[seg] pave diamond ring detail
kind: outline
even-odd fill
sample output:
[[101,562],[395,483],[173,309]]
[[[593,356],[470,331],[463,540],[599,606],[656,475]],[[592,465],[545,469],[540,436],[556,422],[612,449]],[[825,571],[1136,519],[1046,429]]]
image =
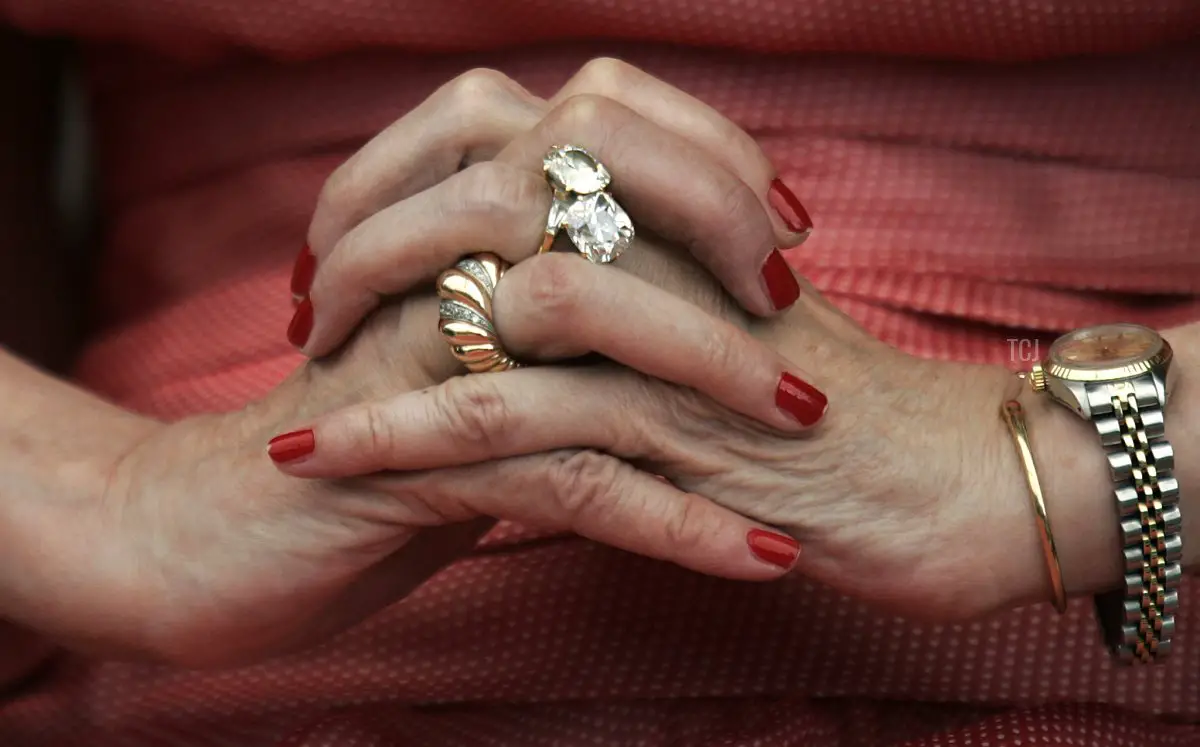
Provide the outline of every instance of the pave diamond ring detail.
[[489,253],[479,253],[465,258],[439,276],[436,285],[439,298],[439,332],[450,347],[452,354],[472,373],[503,371],[521,366],[504,351],[494,324],[492,298],[500,279],[510,265],[500,257]]

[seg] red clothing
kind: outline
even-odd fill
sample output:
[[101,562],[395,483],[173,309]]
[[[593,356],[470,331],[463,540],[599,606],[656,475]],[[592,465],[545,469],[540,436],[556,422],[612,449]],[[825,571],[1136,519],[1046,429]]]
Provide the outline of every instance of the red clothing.
[[[1010,364],[1010,338],[1121,318],[1163,327],[1200,319],[1200,137],[1200,51],[1184,43],[1200,32],[1200,6],[1189,0],[1015,0],[942,2],[851,0],[492,0],[0,0],[0,15],[26,28],[85,40],[102,178],[104,249],[98,288],[100,330],[78,368],[81,382],[126,405],[164,417],[235,407],[267,391],[299,362],[282,335],[290,312],[287,276],[323,178],[361,143],[453,75],[472,66],[497,66],[544,96],[596,54],[618,54],[710,102],[757,136],[818,224],[814,237],[790,258],[820,288],[880,337],[919,355]],[[1175,659],[1155,669],[1117,669],[1101,649],[1086,600],[1058,619],[1047,604],[963,626],[920,625],[886,618],[798,578],[764,586],[717,581],[573,539],[528,544],[529,532],[504,526],[482,552],[453,566],[407,600],[315,651],[237,672],[185,673],[152,667],[68,660],[0,710],[0,744],[7,745],[428,745],[1196,745],[1200,729],[1152,718],[1200,719],[1200,585],[1185,581]]]

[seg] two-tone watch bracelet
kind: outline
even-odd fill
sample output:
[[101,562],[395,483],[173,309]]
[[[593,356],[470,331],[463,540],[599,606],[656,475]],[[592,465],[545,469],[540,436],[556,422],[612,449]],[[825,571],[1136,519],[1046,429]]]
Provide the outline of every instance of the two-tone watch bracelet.
[[1096,596],[1096,610],[1108,644],[1116,657],[1129,663],[1152,662],[1169,656],[1178,606],[1178,588],[1182,575],[1181,513],[1178,505],[1179,487],[1173,475],[1174,451],[1165,438],[1163,413],[1153,381],[1145,377],[1102,387],[1088,393],[1092,418],[1107,453],[1119,515],[1124,568],[1124,588]]

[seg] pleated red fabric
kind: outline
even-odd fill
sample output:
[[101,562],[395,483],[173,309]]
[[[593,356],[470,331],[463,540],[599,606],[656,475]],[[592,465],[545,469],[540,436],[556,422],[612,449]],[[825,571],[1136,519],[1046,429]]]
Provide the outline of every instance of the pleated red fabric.
[[[74,37],[84,43],[101,175],[103,246],[96,291],[96,335],[78,367],[79,381],[124,405],[165,418],[237,407],[269,390],[300,362],[283,335],[289,314],[288,274],[323,179],[361,143],[457,73],[478,65],[499,68],[545,96],[593,55],[618,55],[701,97],[757,136],[818,224],[814,238],[789,256],[795,267],[879,337],[921,356],[1016,365],[1008,338],[1045,336],[1079,325],[1123,318],[1164,328],[1200,319],[1200,46],[1200,5],[1190,0],[896,0],[510,0],[0,0],[0,16],[32,32]],[[1200,710],[1199,587],[1185,583],[1175,660],[1153,669],[1116,669],[1106,657],[1084,600],[1060,619],[1045,605],[966,625],[926,625],[888,618],[799,578],[762,586],[713,580],[571,538],[531,543],[532,532],[503,526],[480,552],[450,568],[405,601],[317,650],[238,671],[200,673],[68,658],[0,709],[2,745],[547,746],[554,745],[803,746],[1200,745]]]

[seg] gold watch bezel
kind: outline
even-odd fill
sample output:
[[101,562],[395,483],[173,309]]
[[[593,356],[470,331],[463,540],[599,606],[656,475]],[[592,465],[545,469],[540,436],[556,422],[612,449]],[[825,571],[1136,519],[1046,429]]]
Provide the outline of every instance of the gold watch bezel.
[[[1157,331],[1143,325],[1135,325],[1153,333],[1158,340],[1159,348],[1154,354],[1133,362],[1107,368],[1083,368],[1055,362],[1049,354],[1043,361],[1034,365],[1030,373],[1031,385],[1036,391],[1044,391],[1051,379],[1073,382],[1090,383],[1119,381],[1137,377],[1169,364],[1173,356],[1173,352],[1168,342]],[[1086,327],[1064,334],[1061,339],[1090,328]]]
[[1172,360],[1173,352],[1166,340],[1161,338],[1161,348],[1157,353],[1139,361],[1110,368],[1086,370],[1056,363],[1047,360],[1042,367],[1048,377],[1067,381],[1084,382],[1100,382],[1124,380],[1148,373]]

